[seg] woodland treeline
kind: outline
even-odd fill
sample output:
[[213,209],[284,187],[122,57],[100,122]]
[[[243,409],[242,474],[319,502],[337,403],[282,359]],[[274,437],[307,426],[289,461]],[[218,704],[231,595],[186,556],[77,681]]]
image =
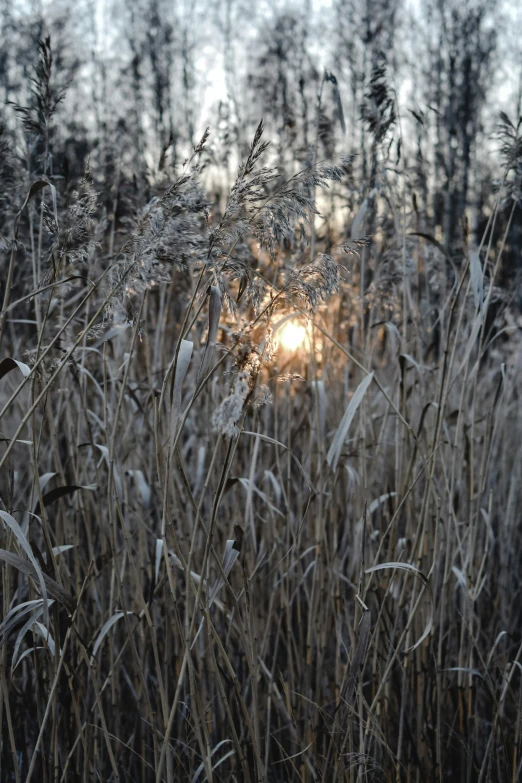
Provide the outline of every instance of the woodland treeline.
[[[37,100],[28,94],[28,78],[35,78],[38,42],[51,34],[53,58],[48,100],[56,110],[53,122],[36,144],[22,153],[27,173],[49,173],[74,183],[83,174],[87,161],[105,193],[118,188],[120,214],[150,200],[151,185],[186,159],[208,125],[211,131],[209,159],[220,169],[212,181],[217,200],[233,179],[237,163],[245,154],[259,120],[263,118],[274,162],[280,171],[291,173],[320,159],[354,155],[352,190],[343,193],[341,207],[341,231],[353,218],[353,212],[367,195],[372,208],[387,176],[403,172],[409,230],[433,236],[457,262],[469,245],[478,246],[491,207],[496,179],[500,181],[498,125],[500,112],[505,111],[516,127],[521,110],[522,66],[516,7],[487,0],[421,0],[413,5],[400,0],[335,0],[330,4],[281,2],[257,5],[231,0],[218,5],[201,2],[172,3],[160,0],[97,2],[25,4],[3,0],[0,37],[0,87],[5,138],[16,137],[15,112]],[[503,279],[518,279],[516,258],[520,251],[520,220],[513,220],[509,235],[509,252],[503,265]],[[376,209],[366,226],[371,235],[379,223]]]

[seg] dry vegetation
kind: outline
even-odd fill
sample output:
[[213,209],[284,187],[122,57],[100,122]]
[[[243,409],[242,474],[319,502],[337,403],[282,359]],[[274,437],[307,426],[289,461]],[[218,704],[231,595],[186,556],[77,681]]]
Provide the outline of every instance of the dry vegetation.
[[[184,164],[149,177],[146,202],[132,196],[132,178],[124,172],[102,193],[102,172],[87,170],[80,181],[55,178],[49,164],[50,129],[58,103],[51,89],[52,54],[49,42],[42,42],[33,106],[20,111],[29,153],[22,162],[7,133],[3,150],[3,305],[0,323],[0,539],[2,620],[0,626],[0,777],[6,781],[239,781],[248,783],[303,781],[518,781],[521,769],[522,653],[520,622],[522,375],[518,315],[507,290],[498,285],[518,201],[522,160],[520,130],[503,117],[501,182],[491,196],[480,247],[464,243],[458,256],[419,227],[406,190],[407,171],[400,158],[390,164],[389,134],[396,119],[383,65],[373,75],[366,125],[377,189],[359,198],[352,158],[323,162],[318,154],[319,108],[313,161],[286,179],[273,169],[260,124],[229,193],[219,203],[204,192],[212,164],[207,133]],[[345,199],[359,200],[345,224]],[[326,73],[320,90],[337,82]],[[327,224],[315,210],[331,214]]]

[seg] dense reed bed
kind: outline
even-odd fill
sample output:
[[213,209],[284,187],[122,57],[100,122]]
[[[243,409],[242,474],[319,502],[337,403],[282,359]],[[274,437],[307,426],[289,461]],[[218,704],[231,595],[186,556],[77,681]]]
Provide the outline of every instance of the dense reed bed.
[[249,783],[303,781],[518,781],[521,769],[522,645],[520,630],[521,383],[520,316],[507,290],[499,286],[510,228],[516,216],[522,148],[518,128],[502,117],[503,179],[492,195],[480,246],[465,243],[456,255],[420,226],[408,194],[406,170],[385,168],[386,135],[394,120],[386,91],[373,119],[376,189],[360,196],[352,158],[318,161],[285,177],[272,168],[260,124],[229,193],[218,202],[206,194],[209,166],[207,133],[184,164],[150,179],[144,192],[134,189],[124,170],[105,192],[96,169],[75,183],[53,177],[49,164],[47,128],[56,107],[45,87],[53,59],[48,41],[41,46],[37,110],[21,112],[27,133],[38,139],[38,166],[22,166],[7,142],[4,147],[4,283],[0,335],[0,546],[2,601],[0,668],[1,779],[7,781],[244,781]]

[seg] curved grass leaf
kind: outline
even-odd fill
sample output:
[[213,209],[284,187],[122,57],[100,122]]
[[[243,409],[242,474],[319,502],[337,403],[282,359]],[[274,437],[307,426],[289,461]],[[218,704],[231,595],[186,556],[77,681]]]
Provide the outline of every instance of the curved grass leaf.
[[97,652],[99,649],[104,639],[113,626],[122,618],[127,614],[132,614],[132,612],[125,612],[121,611],[117,612],[108,619],[103,626],[98,636],[94,645],[90,660],[91,664],[93,663]]
[[[97,485],[65,485],[63,486],[54,488],[47,493],[43,495],[42,499],[44,507],[46,507],[50,505],[60,498],[73,494],[79,490],[86,490],[93,491],[97,489]],[[40,510],[40,501],[38,501],[34,512],[37,516]]]
[[43,573],[34,555],[27,539],[17,521],[9,513],[0,510],[0,516],[13,533],[19,545],[27,555],[35,571],[42,595],[43,603],[43,611],[46,624],[49,624],[49,615],[47,591]]
[[[7,639],[12,628],[20,622],[25,615],[38,608],[42,607],[43,603],[42,599],[34,599],[17,605],[10,610],[0,625],[0,649]],[[51,605],[53,601],[49,601],[49,605]]]
[[[31,562],[11,552],[0,549],[0,560],[15,568],[31,578],[34,582],[39,583],[38,574]],[[58,600],[70,613],[75,609],[75,601],[59,583],[39,570],[42,576],[48,593]]]
[[11,660],[11,673],[13,672],[17,665],[19,650],[24,638],[27,633],[42,614],[43,610],[43,605],[35,610],[32,616],[28,618],[19,632],[16,639]]
[[357,410],[365,394],[373,379],[374,375],[373,372],[367,375],[359,385],[354,393],[339,425],[327,455],[327,462],[335,472],[342,449],[346,440],[350,426]]
[[365,574],[373,573],[381,570],[394,569],[409,571],[413,573],[421,581],[428,592],[431,604],[431,610],[424,630],[420,638],[410,647],[403,652],[408,653],[416,649],[428,636],[433,626],[433,596],[430,583],[427,577],[421,571],[411,564],[398,562],[387,562],[387,563],[376,565],[365,570]]
[[26,377],[30,374],[31,370],[27,365],[21,362],[10,357],[5,357],[0,363],[0,380],[6,375],[10,372],[15,369],[19,369],[23,376]]

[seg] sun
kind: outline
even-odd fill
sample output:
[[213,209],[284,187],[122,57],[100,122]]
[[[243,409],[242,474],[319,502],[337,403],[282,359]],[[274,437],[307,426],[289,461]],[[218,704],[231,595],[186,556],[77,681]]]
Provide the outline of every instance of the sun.
[[303,325],[289,321],[285,324],[278,331],[277,337],[280,343],[286,350],[294,352],[304,344],[307,337],[307,330]]

